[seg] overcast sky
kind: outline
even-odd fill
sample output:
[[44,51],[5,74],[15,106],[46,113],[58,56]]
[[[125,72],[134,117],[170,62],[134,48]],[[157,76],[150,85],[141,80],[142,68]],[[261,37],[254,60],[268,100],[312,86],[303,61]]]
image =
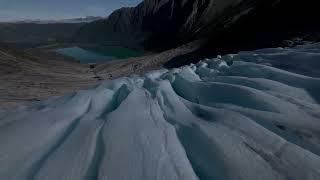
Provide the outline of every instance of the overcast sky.
[[25,19],[60,19],[80,17],[91,16],[105,16],[109,15],[112,11],[118,8],[125,6],[134,6],[138,4],[141,0],[0,0],[0,21],[20,20]]

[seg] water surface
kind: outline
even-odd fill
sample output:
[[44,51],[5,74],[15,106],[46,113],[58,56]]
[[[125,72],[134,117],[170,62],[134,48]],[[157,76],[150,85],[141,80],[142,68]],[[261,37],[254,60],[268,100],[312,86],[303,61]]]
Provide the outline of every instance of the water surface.
[[142,54],[142,52],[122,47],[97,46],[91,47],[83,47],[73,46],[75,47],[71,47],[56,49],[55,51],[59,53],[73,58],[80,61],[80,63],[88,64],[89,63],[103,63],[112,61],[117,59],[121,59],[138,56]]

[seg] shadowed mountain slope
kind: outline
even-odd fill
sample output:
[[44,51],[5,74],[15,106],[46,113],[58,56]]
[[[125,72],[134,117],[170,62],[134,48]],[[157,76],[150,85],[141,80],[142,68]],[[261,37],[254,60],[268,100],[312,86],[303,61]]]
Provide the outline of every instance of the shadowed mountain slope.
[[[75,37],[75,41],[113,43],[122,45],[141,46],[148,49],[161,50],[171,48],[194,40],[203,38],[208,40],[217,47],[223,42],[226,46],[234,47],[239,49],[242,45],[246,47],[255,46],[256,48],[267,44],[277,43],[281,39],[289,38],[305,31],[316,31],[320,29],[317,19],[320,17],[315,2],[311,1],[303,3],[297,1],[283,0],[186,0],[182,1],[172,0],[146,0],[134,8],[124,8],[117,10],[106,19],[87,24],[80,29]],[[242,39],[246,39],[245,43]]]

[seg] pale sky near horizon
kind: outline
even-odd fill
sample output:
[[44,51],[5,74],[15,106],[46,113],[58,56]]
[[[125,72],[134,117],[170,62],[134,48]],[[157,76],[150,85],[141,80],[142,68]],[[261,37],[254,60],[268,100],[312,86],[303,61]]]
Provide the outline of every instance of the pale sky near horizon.
[[58,19],[75,18],[89,16],[105,16],[109,15],[112,11],[121,7],[128,6],[134,6],[143,0],[0,0],[0,21],[24,20],[25,19]]

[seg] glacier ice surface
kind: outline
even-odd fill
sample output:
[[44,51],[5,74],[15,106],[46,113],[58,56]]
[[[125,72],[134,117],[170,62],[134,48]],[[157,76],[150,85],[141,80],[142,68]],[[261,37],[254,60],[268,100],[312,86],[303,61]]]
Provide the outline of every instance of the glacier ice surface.
[[[103,82],[93,89],[81,91],[58,98],[52,98],[42,102],[9,110],[0,110],[0,180],[127,180],[171,180],[216,179],[269,180],[273,179],[316,180],[320,179],[320,80],[317,76],[320,70],[320,43],[291,48],[280,48],[264,49],[203,60],[197,64],[170,70],[161,70],[148,73],[143,76],[127,77]],[[288,66],[280,66],[279,63],[288,63]],[[300,66],[293,69],[293,65]]]

